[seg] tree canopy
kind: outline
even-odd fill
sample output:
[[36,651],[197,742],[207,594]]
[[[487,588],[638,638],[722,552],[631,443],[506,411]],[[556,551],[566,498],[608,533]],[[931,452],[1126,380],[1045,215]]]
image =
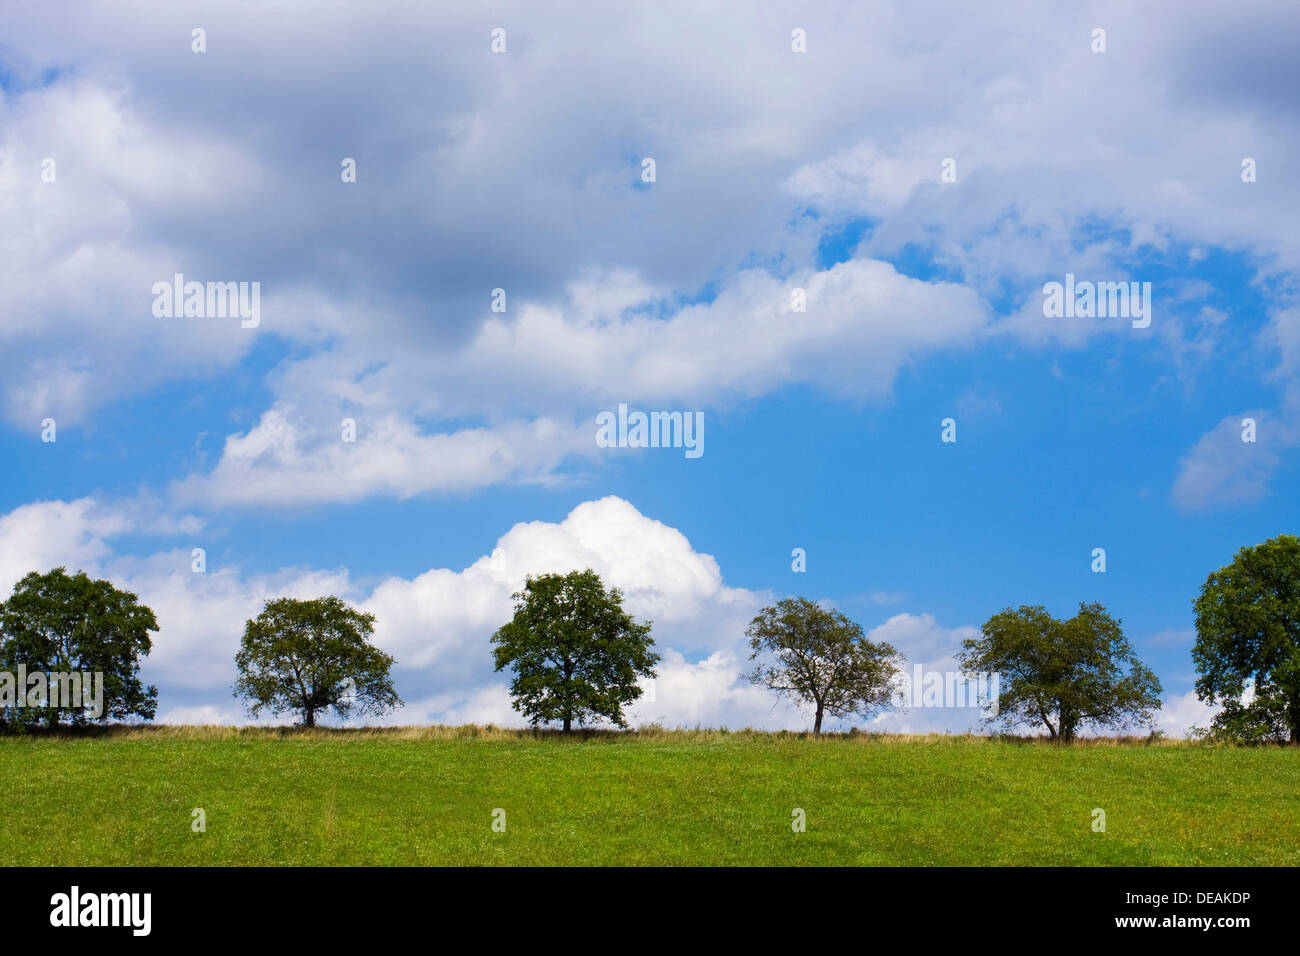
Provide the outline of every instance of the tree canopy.
[[638,677],[652,678],[659,656],[652,652],[651,623],[636,623],[622,608],[622,593],[616,588],[606,590],[599,576],[592,569],[527,577],[524,589],[512,595],[516,603],[513,619],[498,629],[491,639],[496,670],[513,669],[510,691],[516,708],[534,724],[560,722],[565,732],[594,719],[605,719],[622,728],[627,726],[622,709],[642,695]]
[[154,717],[158,689],[144,686],[138,676],[141,659],[149,654],[152,644],[150,633],[158,630],[155,614],[132,593],[117,588],[108,580],[92,579],[82,571],[70,576],[62,566],[43,574],[31,572],[19,581],[9,599],[0,606],[0,669],[13,673],[21,664],[26,671],[102,673],[102,712],[93,719],[86,707],[59,707],[54,699],[38,710],[20,707],[6,708],[5,721],[16,726],[35,723],[84,725],[94,720]]
[[255,716],[264,708],[277,715],[290,710],[300,712],[304,726],[314,726],[318,712],[332,708],[341,719],[353,713],[385,714],[403,703],[395,691],[389,673],[395,659],[368,641],[373,633],[374,615],[357,611],[337,596],[305,600],[281,598],[268,602],[256,619],[248,620],[236,660],[238,676],[234,694],[247,700],[249,713]]
[[890,644],[867,641],[861,627],[839,611],[829,610],[806,598],[787,598],[770,607],[764,607],[746,628],[755,665],[749,680],[795,698],[814,709],[814,734],[820,734],[824,716],[845,717],[854,714],[867,717],[885,707],[890,701],[902,658]]
[[999,674],[998,712],[986,718],[1010,724],[1043,724],[1053,740],[1072,741],[1085,726],[1122,728],[1150,721],[1152,712],[1160,707],[1161,684],[1155,674],[1136,657],[1118,622],[1099,603],[1080,604],[1078,614],[1067,620],[1054,619],[1042,606],[1022,606],[1016,610],[1006,609],[992,616],[983,626],[981,639],[967,639],[957,660],[966,671]]
[[[1215,729],[1229,736],[1247,739],[1279,739],[1300,742],[1300,537],[1282,534],[1256,546],[1240,548],[1231,563],[1210,574],[1194,604],[1197,636],[1192,655],[1199,676],[1195,686],[1199,698],[1209,703],[1223,702],[1224,708],[1214,719]],[[1245,701],[1248,682],[1251,698]]]

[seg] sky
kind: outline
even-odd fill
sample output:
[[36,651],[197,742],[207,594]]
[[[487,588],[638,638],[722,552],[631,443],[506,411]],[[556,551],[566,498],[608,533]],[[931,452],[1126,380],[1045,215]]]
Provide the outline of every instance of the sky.
[[[161,625],[141,676],[158,686],[160,722],[246,723],[232,664],[245,623],[272,597],[339,595],[371,613],[405,705],[386,722],[522,724],[488,645],[526,575],[593,567],[652,628],[662,665],[632,724],[806,729],[809,713],[749,683],[745,625],[764,606],[794,594],[827,602],[928,670],[950,670],[962,642],[1002,608],[1041,604],[1060,618],[1100,600],[1165,687],[1156,728],[1180,736],[1213,714],[1193,693],[1194,600],[1203,581],[1242,547],[1297,530],[1300,434],[1299,61],[1292,55],[1300,9],[1288,2],[754,4],[577,4],[72,2],[56,16],[46,3],[4,0],[0,53],[0,596],[29,570],[82,569],[138,593]],[[702,419],[698,457],[681,447],[604,447],[596,416],[623,406]],[[1047,315],[1044,285],[1074,281],[1150,284],[1150,317]],[[235,316],[159,314],[155,284],[185,281],[259,283],[257,324]],[[962,732],[984,726],[975,709],[900,709],[827,727]]]

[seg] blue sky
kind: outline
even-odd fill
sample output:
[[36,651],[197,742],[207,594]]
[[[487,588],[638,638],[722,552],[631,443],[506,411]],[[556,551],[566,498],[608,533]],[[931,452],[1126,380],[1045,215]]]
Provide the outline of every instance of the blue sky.
[[[1292,84],[1297,67],[1269,38],[1296,27],[1293,8],[1267,3],[1249,30],[1212,6],[1171,23],[1169,6],[958,12],[914,8],[766,11],[743,25],[707,6],[679,36],[635,11],[549,14],[509,5],[484,13],[398,5],[367,21],[246,4],[164,7],[134,2],[113,18],[86,5],[66,22],[25,7],[0,42],[0,336],[6,385],[0,398],[0,589],[35,567],[79,566],[133,588],[159,612],[161,628],[146,674],[160,685],[163,720],[241,721],[230,664],[244,622],[269,597],[337,592],[378,614],[377,640],[398,657],[399,721],[517,721],[486,648],[524,574],[590,564],[627,592],[633,613],[652,619],[666,663],[640,721],[802,727],[807,717],[743,682],[745,623],[761,605],[794,593],[830,602],[925,666],[947,668],[961,640],[1002,607],[1036,603],[1067,616],[1080,601],[1103,601],[1166,686],[1161,728],[1175,734],[1209,717],[1191,692],[1191,603],[1202,581],[1242,546],[1296,530],[1300,315],[1295,303],[1297,186],[1284,171],[1298,144],[1294,105],[1230,81],[1232,64],[1249,64],[1260,85]],[[596,447],[595,415],[618,406],[704,413],[705,454]],[[1120,318],[1045,318],[1042,285],[1065,277],[1152,283],[1153,320],[1144,330]],[[151,286],[178,271],[192,279],[262,283],[261,321],[153,316]],[[978,722],[969,710],[885,714],[879,728],[964,730]],[[508,52],[489,51],[492,27],[506,27]],[[357,421],[358,442],[339,442],[341,418]],[[1259,421],[1256,444],[1239,441],[1245,416]],[[190,572],[191,548],[206,549],[207,573]],[[792,28],[807,29],[808,52],[790,50]],[[357,159],[358,182],[340,180],[342,158]],[[1090,49],[1093,27],[1108,29],[1107,52]],[[1257,159],[1258,181],[1242,182],[1242,158]],[[791,311],[791,290],[807,289],[808,311]],[[791,571],[794,547],[807,549],[807,573]],[[640,180],[644,156],[656,158],[656,182]],[[57,442],[39,440],[44,418],[57,421]],[[1107,572],[1089,570],[1096,547],[1106,548]],[[206,53],[191,51],[193,28],[206,29]],[[939,440],[947,417],[957,420],[957,442]],[[507,290],[506,312],[489,308],[496,287]]]

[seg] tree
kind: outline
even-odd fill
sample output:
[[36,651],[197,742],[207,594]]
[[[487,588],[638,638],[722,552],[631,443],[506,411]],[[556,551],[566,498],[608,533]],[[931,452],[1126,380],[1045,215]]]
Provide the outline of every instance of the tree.
[[395,659],[369,642],[376,616],[358,611],[336,596],[308,600],[284,598],[269,601],[256,619],[247,621],[236,663],[238,675],[234,694],[249,701],[248,712],[255,717],[264,707],[277,715],[289,709],[301,712],[303,726],[314,727],[317,713],[331,707],[342,720],[353,712],[380,715],[402,704],[388,673]]
[[1100,603],[1080,604],[1078,615],[1066,621],[1056,620],[1042,606],[1023,606],[994,614],[983,626],[981,639],[967,639],[957,661],[967,671],[999,674],[998,713],[987,718],[1013,725],[1025,722],[1044,724],[1053,740],[1070,743],[1085,726],[1121,728],[1150,721],[1152,711],[1160,707],[1161,684],[1155,674],[1136,657],[1119,624]]
[[652,652],[651,623],[636,623],[622,608],[622,594],[617,588],[606,590],[597,574],[592,569],[527,577],[524,589],[512,595],[516,603],[513,619],[497,630],[491,639],[496,671],[509,667],[515,672],[510,687],[515,707],[534,724],[561,720],[564,732],[593,718],[603,718],[620,727],[627,727],[622,708],[642,695],[637,677],[653,678],[659,656]]
[[[1239,549],[1232,562],[1209,575],[1194,603],[1197,636],[1192,655],[1199,675],[1195,685],[1198,697],[1207,703],[1224,702],[1224,710],[1215,718],[1214,726],[1228,735],[1251,739],[1288,738],[1293,743],[1300,742],[1300,537],[1280,535],[1255,546]],[[1252,700],[1243,703],[1247,682],[1251,684]]]
[[756,664],[748,679],[785,695],[792,695],[815,710],[813,734],[820,734],[824,715],[843,717],[858,713],[865,718],[889,704],[902,660],[891,644],[867,641],[860,626],[840,612],[830,610],[801,597],[784,599],[775,606],[763,608],[746,629],[752,651],[751,658]]
[[[6,723],[22,726],[44,720],[50,727],[65,722],[77,726],[111,718],[154,717],[158,689],[141,684],[138,674],[141,660],[152,648],[150,633],[159,629],[153,611],[139,602],[135,594],[115,588],[108,580],[91,579],[84,571],[69,576],[63,566],[42,574],[31,572],[18,582],[10,598],[0,606],[0,669],[12,674],[21,666],[28,672],[102,674],[102,712],[92,716],[85,706],[60,707],[54,694],[39,712],[18,706],[6,714]],[[83,688],[83,703],[90,694],[90,688]]]
[[1288,725],[1286,699],[1273,688],[1263,687],[1260,693],[1252,693],[1241,699],[1229,697],[1223,700],[1223,709],[1212,718],[1210,728],[1193,728],[1193,736],[1236,742],[1255,743],[1271,742],[1284,743],[1291,739],[1291,731]]

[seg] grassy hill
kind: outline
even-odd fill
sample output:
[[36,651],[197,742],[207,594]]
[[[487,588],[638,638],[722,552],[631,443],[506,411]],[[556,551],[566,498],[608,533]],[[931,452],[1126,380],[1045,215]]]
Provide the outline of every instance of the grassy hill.
[[[1229,748],[1188,742],[1088,741],[1073,746],[975,737],[829,736],[713,731],[593,733],[567,739],[554,734],[472,727],[342,731],[162,727],[114,730],[93,736],[0,738],[0,863],[7,865],[465,864],[1160,865],[1300,865],[1300,748]],[[206,833],[191,831],[193,808],[206,811]],[[1093,832],[1093,808],[1106,811],[1106,833]],[[806,812],[807,832],[791,832],[796,807]],[[505,810],[506,832],[493,832],[493,811]]]

